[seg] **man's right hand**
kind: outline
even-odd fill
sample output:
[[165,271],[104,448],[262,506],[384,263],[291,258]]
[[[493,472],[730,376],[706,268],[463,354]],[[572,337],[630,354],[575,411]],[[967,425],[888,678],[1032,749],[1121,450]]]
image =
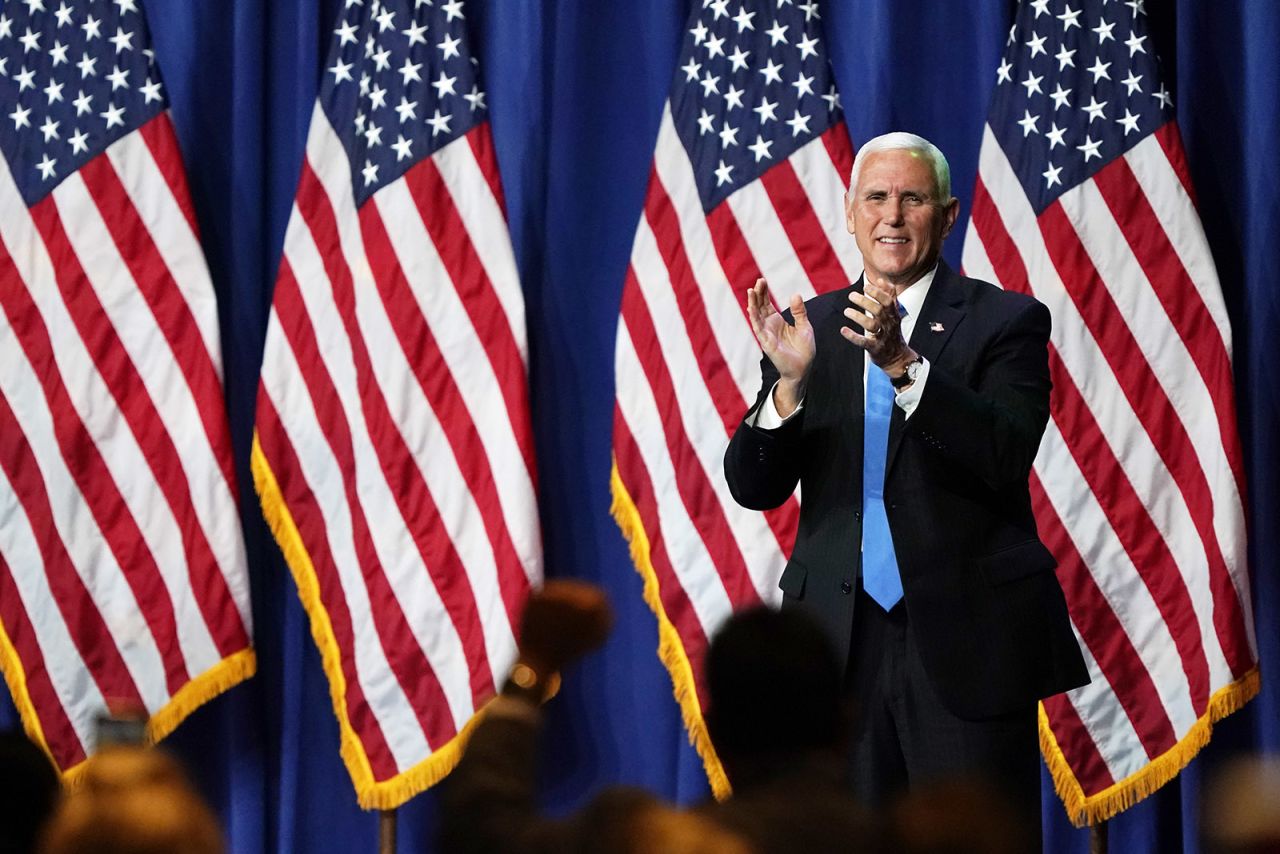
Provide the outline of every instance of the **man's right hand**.
[[780,375],[779,382],[774,391],[774,402],[779,414],[785,418],[795,410],[803,399],[805,381],[816,352],[814,332],[808,320],[806,308],[799,294],[793,294],[790,300],[790,308],[794,323],[789,325],[770,303],[766,279],[760,277],[747,292],[747,314],[754,334],[763,351]]

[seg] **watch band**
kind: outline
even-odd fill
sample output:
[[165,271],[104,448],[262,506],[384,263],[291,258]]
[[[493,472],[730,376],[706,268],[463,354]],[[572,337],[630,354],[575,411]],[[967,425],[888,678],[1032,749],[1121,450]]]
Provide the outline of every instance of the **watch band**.
[[911,362],[907,363],[902,374],[896,377],[890,377],[890,383],[895,390],[901,390],[912,384],[918,375],[921,366],[923,362],[923,358],[918,355]]

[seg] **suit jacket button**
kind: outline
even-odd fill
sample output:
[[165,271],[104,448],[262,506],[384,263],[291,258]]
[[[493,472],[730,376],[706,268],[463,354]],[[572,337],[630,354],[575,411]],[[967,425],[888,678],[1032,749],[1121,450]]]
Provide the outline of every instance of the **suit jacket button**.
[[850,594],[852,591],[852,585],[848,580],[844,580],[841,584],[841,589],[842,593],[846,594]]

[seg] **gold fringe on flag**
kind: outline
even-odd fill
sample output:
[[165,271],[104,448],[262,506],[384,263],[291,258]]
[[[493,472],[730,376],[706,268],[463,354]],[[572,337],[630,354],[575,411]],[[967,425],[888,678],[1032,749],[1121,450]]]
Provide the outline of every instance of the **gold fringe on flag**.
[[689,739],[702,760],[713,794],[722,801],[731,794],[729,781],[711,743],[698,700],[693,671],[676,629],[668,618],[662,605],[656,575],[651,563],[649,539],[634,503],[621,478],[615,458],[611,470],[612,515],[629,545],[633,563],[643,582],[643,597],[657,619],[659,639],[658,655],[671,676],[675,698],[680,708]]
[[1260,688],[1260,673],[1256,666],[1236,681],[1220,689],[1211,697],[1206,711],[1174,746],[1164,753],[1152,759],[1140,770],[1093,795],[1086,795],[1072,771],[1050,727],[1043,703],[1039,708],[1039,733],[1041,750],[1052,777],[1055,789],[1063,803],[1070,821],[1079,828],[1107,820],[1149,796],[1175,777],[1209,741],[1213,724],[1240,708],[1257,694]]

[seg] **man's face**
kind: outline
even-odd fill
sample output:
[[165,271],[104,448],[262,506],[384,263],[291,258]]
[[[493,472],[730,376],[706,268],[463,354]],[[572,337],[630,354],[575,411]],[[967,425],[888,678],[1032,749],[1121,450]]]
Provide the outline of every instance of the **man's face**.
[[958,212],[958,200],[939,199],[933,171],[928,160],[914,151],[891,150],[867,155],[846,209],[848,231],[854,235],[868,276],[902,288],[917,280],[934,266],[941,251],[943,241],[953,226]]

